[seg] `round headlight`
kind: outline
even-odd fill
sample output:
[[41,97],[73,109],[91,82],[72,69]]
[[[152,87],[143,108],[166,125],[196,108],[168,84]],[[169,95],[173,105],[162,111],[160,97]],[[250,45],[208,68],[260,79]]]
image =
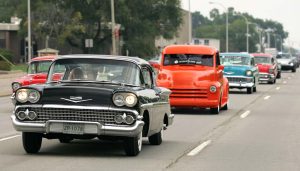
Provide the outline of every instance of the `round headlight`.
[[134,117],[130,115],[127,115],[125,119],[125,123],[130,125],[131,124],[134,122]]
[[246,76],[252,76],[252,71],[248,70],[247,72],[246,70]]
[[115,105],[121,107],[119,106],[124,106],[125,104],[124,96],[121,94],[115,94],[113,97],[113,101]]
[[122,115],[115,115],[114,119],[117,124],[119,124],[123,123],[124,119]]
[[30,90],[28,98],[28,101],[32,103],[37,103],[35,102],[39,101],[40,97],[40,93],[36,90]]
[[213,85],[210,87],[210,92],[215,93],[217,91],[217,87]]
[[126,104],[128,107],[132,107],[136,105],[137,101],[137,97],[133,94],[128,94],[125,99]]
[[16,100],[21,103],[24,103],[28,101],[28,98],[29,94],[27,89],[19,89],[16,93]]
[[23,111],[19,111],[17,114],[17,118],[20,120],[25,120],[27,117],[26,113]]
[[22,86],[21,85],[21,84],[16,82],[12,84],[12,88],[14,92],[15,91]]
[[35,120],[37,118],[37,114],[33,111],[30,111],[28,114],[28,118],[31,120]]
[[272,73],[270,74],[274,73],[274,69],[272,68],[270,68],[269,71],[269,73]]

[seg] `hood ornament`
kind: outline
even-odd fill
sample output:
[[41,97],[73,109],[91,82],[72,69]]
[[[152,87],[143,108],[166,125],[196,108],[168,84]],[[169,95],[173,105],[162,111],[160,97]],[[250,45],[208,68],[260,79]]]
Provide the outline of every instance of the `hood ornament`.
[[70,96],[70,98],[69,99],[65,98],[59,98],[62,100],[69,101],[70,102],[77,103],[89,101],[94,100],[92,99],[85,99],[83,100],[81,96]]

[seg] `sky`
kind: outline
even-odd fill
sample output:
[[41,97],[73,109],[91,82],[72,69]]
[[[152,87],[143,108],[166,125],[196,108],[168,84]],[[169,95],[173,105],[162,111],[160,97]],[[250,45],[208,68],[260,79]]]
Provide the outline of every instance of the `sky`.
[[[210,1],[217,2],[222,4],[226,7],[234,7],[235,11],[244,12],[248,13],[256,18],[266,19],[270,19],[282,23],[285,31],[289,32],[289,37],[285,40],[285,44],[291,46],[295,48],[300,49],[300,0],[190,0],[191,12],[200,11],[201,14],[208,17],[209,15],[209,11],[214,8],[218,8],[221,13],[225,9],[219,5],[213,4],[209,4]],[[189,0],[181,0],[182,8],[188,10],[188,4]]]

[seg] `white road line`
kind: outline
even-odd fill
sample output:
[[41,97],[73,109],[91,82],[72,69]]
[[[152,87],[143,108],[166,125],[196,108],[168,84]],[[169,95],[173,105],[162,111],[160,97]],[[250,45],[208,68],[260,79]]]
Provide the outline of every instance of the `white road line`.
[[188,156],[194,156],[198,154],[200,152],[212,142],[211,140],[208,140],[204,142],[192,150],[186,155]]
[[291,78],[292,77],[288,77],[289,81]]
[[286,84],[287,82],[288,81],[283,81],[283,84]]
[[271,96],[266,96],[265,95],[264,100],[268,100]]
[[247,117],[251,112],[252,111],[247,110],[249,111],[247,111],[240,115],[240,119],[241,117],[242,119]]
[[280,90],[280,87],[276,87],[276,90]]
[[22,136],[20,135],[16,135],[8,137],[4,138],[2,138],[1,137],[0,142],[4,141],[15,138]]

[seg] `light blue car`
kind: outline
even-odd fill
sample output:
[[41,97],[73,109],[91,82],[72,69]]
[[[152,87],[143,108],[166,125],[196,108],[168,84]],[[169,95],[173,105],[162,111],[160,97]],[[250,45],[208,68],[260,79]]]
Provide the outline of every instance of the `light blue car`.
[[222,53],[220,54],[221,64],[224,65],[224,76],[228,78],[229,84],[229,88],[247,89],[247,94],[252,94],[252,92],[256,92],[257,91],[258,79],[258,69],[255,65],[253,56],[247,53]]

